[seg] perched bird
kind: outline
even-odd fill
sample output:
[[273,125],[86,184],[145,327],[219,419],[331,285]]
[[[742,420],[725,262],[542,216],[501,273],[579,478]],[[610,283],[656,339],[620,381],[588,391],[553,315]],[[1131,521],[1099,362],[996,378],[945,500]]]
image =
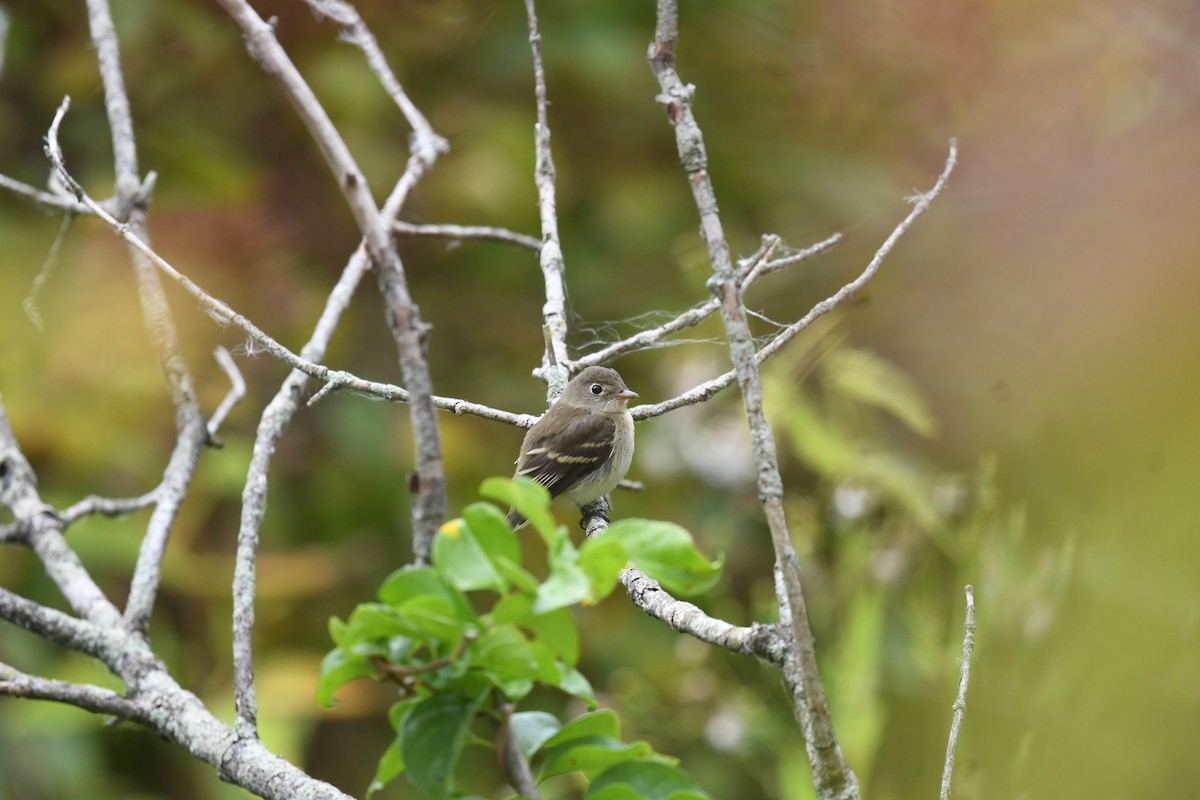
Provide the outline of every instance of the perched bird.
[[[594,366],[583,370],[567,384],[563,392],[546,413],[527,433],[522,444],[514,476],[531,478],[546,487],[552,497],[562,496],[582,507],[611,492],[625,475],[630,465],[634,448],[633,420],[626,403],[639,395],[627,387],[619,373],[610,368]],[[516,528],[524,524],[525,518],[512,509],[508,515],[508,522]]]

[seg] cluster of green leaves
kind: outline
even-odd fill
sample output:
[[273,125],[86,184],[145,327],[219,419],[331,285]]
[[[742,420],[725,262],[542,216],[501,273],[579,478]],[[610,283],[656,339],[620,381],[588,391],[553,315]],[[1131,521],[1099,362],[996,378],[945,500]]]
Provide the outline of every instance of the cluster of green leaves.
[[[389,714],[397,737],[381,759],[372,792],[404,773],[412,784],[437,800],[463,796],[454,789],[454,769],[463,748],[470,743],[493,747],[497,729],[516,741],[525,757],[537,765],[537,779],[579,772],[589,781],[588,800],[660,799],[689,800],[706,797],[674,762],[644,742],[622,742],[615,713],[596,709],[591,684],[577,669],[581,637],[568,607],[598,602],[612,592],[623,569],[631,563],[675,593],[702,592],[718,580],[720,567],[698,554],[687,531],[668,522],[621,520],[576,548],[564,527],[554,525],[545,488],[531,481],[485,480],[480,493],[520,510],[547,545],[548,576],[540,580],[522,566],[521,546],[501,509],[484,501],[467,506],[461,518],[445,523],[434,540],[431,567],[406,567],[389,576],[378,592],[378,602],[359,604],[346,621],[331,619],[330,632],[337,647],[324,659],[318,691],[321,704],[332,704],[334,691],[353,679],[368,677],[390,679],[400,684],[402,697]],[[585,700],[593,710],[566,723],[546,711],[513,711],[539,684]],[[489,726],[493,737],[480,736],[472,729],[477,723]]]

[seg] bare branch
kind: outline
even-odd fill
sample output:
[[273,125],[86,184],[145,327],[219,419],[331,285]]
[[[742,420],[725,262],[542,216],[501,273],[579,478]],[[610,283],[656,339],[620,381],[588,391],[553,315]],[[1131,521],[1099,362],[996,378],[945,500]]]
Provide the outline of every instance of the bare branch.
[[29,545],[40,559],[47,573],[76,612],[85,619],[103,625],[115,625],[121,615],[90,577],[79,558],[68,546],[62,534],[63,523],[53,509],[43,502],[37,491],[36,476],[21,450],[10,425],[2,402],[0,402],[0,504],[10,509],[15,519],[14,536]]
[[[697,305],[661,326],[641,332],[571,362],[571,373],[576,374],[586,367],[610,362],[621,355],[651,347],[672,333],[698,325],[719,309],[721,303],[714,298]],[[747,261],[744,277],[739,277],[739,285],[744,293],[762,276],[807,259],[826,251],[842,239],[842,234],[834,234],[826,239],[789,256],[767,262],[768,248],[765,244],[758,254]],[[772,251],[779,242],[778,237],[767,237],[775,243],[769,247]],[[647,418],[639,415],[638,419]]]
[[91,685],[74,683],[28,675],[0,662],[0,695],[53,701],[75,706],[81,709],[133,721],[143,721],[148,714],[143,703],[131,699],[111,690]]
[[86,207],[69,196],[41,190],[33,186],[14,179],[6,175],[0,174],[0,187],[8,190],[37,204],[48,208],[81,215],[87,215],[91,213]]
[[[886,239],[862,273],[852,281],[846,284],[834,294],[817,304],[801,318],[778,333],[755,353],[756,364],[761,364],[780,350],[798,334],[810,326],[818,319],[854,297],[875,275],[898,240],[917,218],[927,210],[930,204],[943,190],[956,164],[957,154],[956,141],[952,139],[943,171],[929,192],[917,196],[914,207]],[[658,416],[682,407],[706,401],[733,383],[737,377],[736,370],[730,370],[677,396],[656,404],[642,404],[631,409],[634,419],[638,421]],[[764,262],[763,269],[774,269],[774,264],[792,257],[788,256],[775,262]]]
[[[177,442],[166,467],[156,507],[149,521],[132,578],[125,613],[125,621],[135,630],[145,631],[156,598],[167,541],[207,438],[207,434],[194,387],[180,348],[170,310],[155,267],[134,247],[131,252],[144,324],[167,382],[175,411]],[[153,174],[144,183],[139,176],[137,149],[130,106],[121,69],[119,45],[107,0],[87,0],[90,34],[97,53],[113,147],[116,182],[116,204],[113,216],[124,224],[143,242],[148,242],[146,216]],[[56,128],[51,132],[56,141]]]
[[[0,587],[0,618],[12,623],[45,639],[96,658],[112,668],[114,650],[111,645],[110,632],[95,624],[68,615],[60,611],[41,605]],[[119,615],[113,613],[112,620],[119,620]]]
[[835,233],[825,239],[807,247],[776,259],[769,258],[775,248],[768,245],[763,254],[763,258],[755,262],[750,263],[751,269],[742,281],[743,289],[753,283],[761,276],[772,273],[786,267],[802,262],[827,251],[841,241],[844,236],[840,233]]
[[971,661],[973,652],[975,631],[975,610],[973,588],[969,583],[965,588],[966,604],[966,611],[958,693],[953,706],[953,716],[949,736],[941,783],[940,800],[950,800],[953,770],[958,739],[965,711]]
[[538,254],[544,281],[546,301],[543,307],[543,329],[547,342],[540,374],[548,384],[547,398],[551,402],[560,395],[568,379],[569,354],[566,346],[567,326],[565,310],[566,295],[564,279],[564,265],[556,211],[556,172],[552,155],[547,110],[547,88],[541,49],[541,41],[534,0],[525,0],[530,43],[533,60],[537,114],[535,129],[535,149],[536,155],[535,182],[537,187],[542,231],[542,244]]
[[428,147],[436,151],[430,155],[430,161],[436,159],[437,155],[448,151],[448,143],[435,132],[424,115],[410,99],[388,64],[375,38],[354,7],[343,0],[305,0],[312,10],[341,26],[343,38],[363,51],[369,65],[385,90],[401,110],[413,131],[422,143],[417,149]]
[[720,302],[731,356],[746,410],[758,477],[758,492],[769,527],[784,591],[777,592],[780,609],[789,608],[796,664],[784,663],[784,677],[792,689],[804,732],[817,795],[824,800],[859,797],[856,777],[841,755],[818,670],[800,580],[798,559],[793,549],[782,506],[783,488],[770,424],[765,416],[755,345],[747,321],[738,280],[723,229],[710,176],[702,133],[690,108],[696,87],[682,83],[675,69],[675,50],[678,36],[676,0],[658,0],[655,40],[649,51],[650,64],[662,90],[657,100],[662,104],[675,131],[680,161],[689,179],[713,273],[708,285]]
[[[257,736],[257,712],[253,668],[253,631],[255,619],[256,559],[260,530],[266,507],[269,467],[277,444],[298,408],[309,374],[294,368],[262,414],[244,487],[233,586],[233,650],[236,716],[235,728],[242,736]],[[340,14],[334,19],[349,29],[348,35],[363,51],[414,129],[412,153],[405,171],[380,211],[384,224],[395,221],[413,187],[448,147],[444,139],[435,133],[419,110],[412,104],[385,62],[372,34],[352,7],[338,0],[320,3],[319,12]],[[365,239],[351,256],[331,294],[309,340],[301,350],[300,357],[310,363],[323,359],[329,342],[370,264]],[[331,380],[309,401],[310,405],[339,387]],[[443,402],[466,404],[433,396],[432,402],[440,408]],[[506,413],[479,407],[494,416]]]
[[214,357],[230,379],[231,385],[230,389],[207,423],[206,431],[210,442],[215,442],[220,427],[231,408],[246,396],[246,386],[243,376],[226,348],[219,346],[214,350]]
[[[53,135],[47,149],[47,155],[64,180],[90,211],[111,227],[118,236],[147,257],[162,272],[174,280],[220,323],[234,324],[269,354],[291,367],[320,380],[336,384],[336,388],[344,388],[394,402],[410,402],[410,391],[395,385],[367,380],[344,371],[334,370],[297,355],[260,329],[248,319],[217,298],[207,293],[189,278],[181,273],[124,225],[115,219],[87,194],[66,169],[57,140],[57,127],[69,104],[69,98],[64,101],[51,127]],[[538,417],[510,412],[465,400],[434,395],[432,399],[434,407],[460,415],[468,414],[525,428],[531,427]]]
[[[656,581],[630,565],[618,577],[633,604],[650,616],[666,623],[675,630],[738,654],[755,656],[776,666],[782,666],[789,642],[786,631],[778,625],[755,623],[747,627],[738,627],[718,618],[709,616],[692,603],[676,599]],[[581,525],[588,537],[599,534],[609,526],[609,505],[606,499],[601,499],[581,510]]]
[[537,252],[543,244],[536,238],[502,228],[483,226],[467,226],[448,224],[418,224],[395,220],[392,224],[392,232],[398,236],[416,238],[421,237],[445,239],[456,241],[487,241],[511,244],[527,248]]
[[135,513],[154,504],[158,499],[160,487],[154,489],[138,497],[130,498],[107,498],[94,495],[86,497],[59,513],[59,518],[65,528],[82,518],[94,514],[98,514],[109,517],[117,517]]
[[273,29],[243,0],[217,0],[243,31],[250,54],[270,77],[275,79],[301,117],[330,167],[364,238],[364,245],[376,269],[376,278],[385,302],[387,319],[397,344],[402,375],[410,395],[409,412],[416,452],[416,496],[412,504],[413,546],[417,563],[428,563],[433,536],[446,516],[446,486],[431,378],[424,350],[425,326],[410,296],[403,268],[387,226],[372,197],[366,179],[321,105],[277,40]]

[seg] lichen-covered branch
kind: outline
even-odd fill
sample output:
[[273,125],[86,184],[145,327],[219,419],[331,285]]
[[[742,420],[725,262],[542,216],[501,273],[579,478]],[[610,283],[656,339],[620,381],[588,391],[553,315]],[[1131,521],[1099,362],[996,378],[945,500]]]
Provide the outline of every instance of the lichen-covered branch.
[[658,0],[655,39],[649,51],[650,64],[662,90],[658,99],[675,131],[680,160],[687,175],[700,218],[701,230],[713,272],[709,287],[720,302],[729,347],[748,420],[758,479],[758,494],[768,524],[778,566],[783,576],[778,594],[779,607],[789,609],[795,660],[784,663],[784,676],[797,703],[817,795],[824,800],[858,798],[857,779],[843,757],[838,744],[818,670],[800,580],[798,559],[793,549],[782,506],[783,489],[771,427],[765,416],[755,343],[747,321],[737,276],[721,222],[715,193],[707,168],[707,158],[702,134],[691,110],[695,87],[683,84],[674,67],[678,34],[676,0]]

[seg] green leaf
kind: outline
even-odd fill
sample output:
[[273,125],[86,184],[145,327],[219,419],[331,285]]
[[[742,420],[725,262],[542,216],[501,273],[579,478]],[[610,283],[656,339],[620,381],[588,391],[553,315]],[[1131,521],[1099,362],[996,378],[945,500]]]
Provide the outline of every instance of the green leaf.
[[434,595],[426,595],[413,598],[400,605],[397,610],[411,627],[420,632],[423,640],[434,640],[445,644],[452,648],[459,644],[468,631],[477,630],[478,626],[475,621],[465,622],[455,615],[453,606],[445,597]]
[[368,789],[366,797],[369,800],[374,793],[381,790],[404,771],[404,762],[400,750],[399,739],[394,739],[385,750],[379,761],[375,775]]
[[494,563],[502,559],[514,565],[521,566],[521,548],[517,537],[507,522],[505,515],[491,503],[478,502],[467,506],[463,512],[463,518],[486,555]]
[[936,419],[913,381],[903,372],[885,360],[866,351],[849,348],[836,348],[823,359],[823,369],[831,385],[842,394],[862,404],[872,406],[891,413],[915,432],[931,438],[937,431]]
[[539,642],[546,644],[555,655],[570,667],[574,667],[578,661],[580,653],[579,631],[571,612],[564,607],[541,614],[530,616],[517,623],[533,633]]
[[473,665],[494,675],[499,683],[532,679],[537,673],[538,663],[525,636],[513,625],[501,625],[488,630],[471,645]]
[[645,741],[628,743],[606,736],[584,736],[556,746],[545,745],[546,756],[539,773],[539,780],[575,771],[581,771],[590,776],[623,762],[645,758],[654,754],[653,748]]
[[454,796],[451,787],[454,767],[458,760],[469,724],[481,701],[454,694],[436,694],[417,703],[403,722],[400,740],[400,753],[411,783],[437,800],[449,800]]
[[534,607],[535,613],[543,613],[592,599],[592,585],[588,576],[576,563],[560,562],[552,566],[550,576],[539,586]]
[[532,611],[534,598],[524,594],[511,594],[498,599],[490,613],[491,624],[520,624],[534,615]]
[[535,639],[529,643],[537,664],[535,676],[535,681],[551,686],[557,686],[561,683],[564,673],[567,669],[550,648],[543,642]]
[[616,586],[619,576],[630,561],[630,553],[619,538],[600,535],[591,537],[584,542],[580,551],[579,566],[587,575],[591,583],[593,596],[597,602],[610,594]]
[[553,518],[548,509],[550,497],[544,486],[528,478],[509,479],[494,477],[483,481],[479,492],[484,496],[508,504],[522,514],[539,533],[548,544],[554,541],[556,528]]
[[570,669],[563,665],[563,676],[557,685],[562,691],[586,701],[591,708],[596,706],[594,691],[589,681],[576,669]]
[[633,792],[632,796],[646,800],[704,800],[708,796],[699,791],[689,776],[676,766],[656,760],[621,763],[605,771],[593,780],[585,797],[589,800],[613,800],[627,796],[622,793],[609,793],[609,788],[626,787]]
[[539,582],[533,575],[518,564],[514,563],[503,557],[497,557],[496,566],[501,575],[508,581],[509,585],[524,593],[531,595],[536,593]]
[[405,635],[421,639],[421,631],[392,607],[375,603],[364,603],[356,607],[352,612],[340,636],[341,642],[340,646],[347,649],[364,644],[379,644],[394,636]]
[[619,540],[628,552],[630,559],[638,569],[658,581],[671,592],[685,595],[702,592],[714,585],[720,576],[721,561],[709,562],[695,549],[690,533],[674,523],[639,519],[619,520],[590,541],[600,538],[611,538]]
[[408,566],[394,572],[385,580],[378,593],[380,600],[387,604],[400,605],[413,598],[424,595],[433,595],[443,597],[449,602],[454,615],[459,619],[466,622],[477,622],[477,617],[464,596],[439,576],[435,570],[429,567]]
[[508,723],[510,731],[520,745],[521,751],[528,760],[537,752],[540,747],[561,730],[562,724],[559,719],[552,714],[541,711],[514,712],[509,718]]
[[503,593],[507,588],[507,582],[497,569],[477,539],[472,529],[461,519],[447,521],[439,529],[433,540],[432,559],[435,569],[448,580],[450,584],[461,591],[488,589]]
[[566,724],[546,745],[557,746],[573,740],[591,736],[603,736],[615,738],[619,737],[619,719],[613,710],[602,710],[585,714]]
[[327,654],[322,661],[317,689],[317,702],[324,707],[334,706],[333,695],[340,687],[354,679],[373,675],[375,670],[369,659],[365,656],[350,654],[340,649],[335,649]]

